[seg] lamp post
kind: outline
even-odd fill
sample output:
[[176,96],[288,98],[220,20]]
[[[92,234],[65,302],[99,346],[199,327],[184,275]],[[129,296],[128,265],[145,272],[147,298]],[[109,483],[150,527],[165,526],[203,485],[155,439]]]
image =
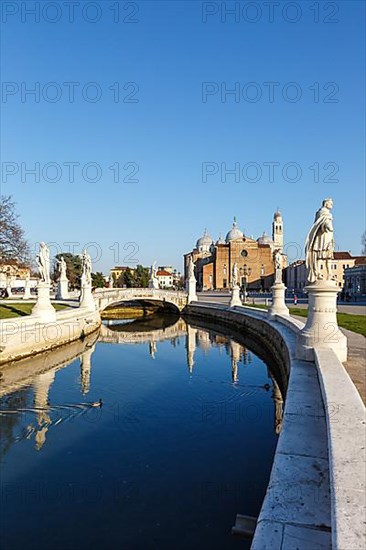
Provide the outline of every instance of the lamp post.
[[243,303],[247,303],[247,279],[251,274],[252,269],[247,267],[247,266],[245,263],[244,268],[241,268],[242,272],[243,272],[244,284],[244,290]]

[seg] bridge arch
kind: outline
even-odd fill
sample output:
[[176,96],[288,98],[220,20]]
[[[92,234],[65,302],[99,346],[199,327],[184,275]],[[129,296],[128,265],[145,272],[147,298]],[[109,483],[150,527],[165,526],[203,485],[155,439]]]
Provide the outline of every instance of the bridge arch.
[[173,309],[180,312],[188,305],[188,294],[183,291],[172,291],[160,289],[132,288],[114,288],[112,289],[97,289],[94,294],[95,301],[100,312],[106,309],[107,307],[128,301],[130,302],[134,301],[149,304],[165,304],[168,309]]

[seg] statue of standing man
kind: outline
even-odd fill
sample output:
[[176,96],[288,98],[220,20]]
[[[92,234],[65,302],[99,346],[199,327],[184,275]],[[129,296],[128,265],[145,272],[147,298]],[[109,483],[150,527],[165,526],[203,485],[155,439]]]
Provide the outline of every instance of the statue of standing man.
[[[322,201],[322,207],[316,213],[315,220],[307,236],[305,245],[306,263],[308,270],[308,283],[314,283],[318,280],[324,279],[331,280],[330,263],[334,256],[334,245],[333,218],[330,211],[333,206],[333,200],[329,198]],[[325,266],[325,278],[321,271],[320,266],[324,260]]]
[[43,242],[40,243],[39,253],[36,258],[36,260],[41,280],[42,283],[50,284],[50,254],[47,245]]
[[238,272],[238,265],[236,262],[233,264],[232,271],[232,286],[237,288],[238,284],[239,277]]
[[192,255],[190,255],[188,259],[188,279],[193,279],[195,278],[194,269],[195,266]]
[[83,251],[82,258],[82,278],[81,276],[82,285],[87,286],[91,286],[92,283],[91,274],[92,267],[91,258],[89,254],[86,249]]
[[66,263],[62,255],[60,258],[60,260],[58,260],[58,267],[60,275],[60,279],[66,279],[67,277],[66,271],[67,267]]
[[283,259],[282,254],[280,250],[279,249],[274,252],[275,272],[275,283],[282,283],[282,279]]

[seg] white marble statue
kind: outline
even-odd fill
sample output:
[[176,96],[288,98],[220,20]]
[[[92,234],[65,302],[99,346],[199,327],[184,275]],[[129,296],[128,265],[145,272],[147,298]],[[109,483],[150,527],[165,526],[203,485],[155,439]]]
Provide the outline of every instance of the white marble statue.
[[112,275],[111,273],[108,280],[109,284],[109,288],[114,288],[114,280]]
[[156,266],[156,261],[154,261],[150,269],[150,278],[155,280],[157,271]]
[[274,252],[275,270],[275,283],[282,283],[282,276],[283,260],[281,251],[278,249]]
[[50,284],[50,254],[47,245],[43,242],[40,243],[39,253],[36,258],[38,268],[42,283]]
[[[316,213],[315,220],[307,236],[305,245],[306,263],[308,270],[308,283],[314,283],[318,280],[322,279],[331,280],[330,265],[330,260],[333,259],[334,248],[333,218],[330,211],[333,206],[333,200],[329,198],[322,201],[322,207]],[[320,266],[323,260],[325,263],[325,276],[321,273]]]
[[57,260],[57,263],[60,276],[60,279],[66,279],[67,277],[66,271],[67,267],[67,265],[62,255],[60,259],[61,260]]
[[192,255],[190,255],[188,259],[188,279],[193,279],[195,278],[194,269],[195,266]]
[[159,287],[159,283],[157,275],[156,261],[154,261],[150,269],[150,275],[149,284],[149,288],[153,288],[158,289]]
[[83,251],[82,258],[82,272],[81,281],[83,286],[91,286],[92,283],[91,274],[92,267],[91,258],[89,254],[86,249]]
[[233,287],[237,287],[238,286],[239,276],[238,269],[238,265],[236,262],[233,264],[232,271],[232,285]]

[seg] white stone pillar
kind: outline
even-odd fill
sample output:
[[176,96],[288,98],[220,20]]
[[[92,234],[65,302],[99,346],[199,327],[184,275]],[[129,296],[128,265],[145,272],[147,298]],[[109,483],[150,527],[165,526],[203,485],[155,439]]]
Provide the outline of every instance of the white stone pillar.
[[32,298],[31,297],[30,287],[30,283],[29,279],[25,279],[25,290],[23,296],[23,298],[24,300]]
[[68,281],[67,277],[63,278],[59,278],[57,286],[56,299],[59,300],[64,300],[69,299],[68,285]]
[[285,300],[285,293],[286,289],[285,285],[281,282],[275,282],[271,288],[272,294],[272,303],[268,311],[268,317],[271,318],[275,316],[276,314],[289,316],[289,310],[286,305]]
[[186,290],[188,293],[188,304],[192,302],[193,301],[197,301],[196,286],[196,280],[194,276],[189,278],[188,278],[186,282]]
[[347,361],[347,339],[343,333],[339,330],[336,316],[337,306],[336,302],[339,289],[338,288],[335,281],[329,280],[318,280],[304,288],[308,295],[308,316],[305,326],[300,332],[297,337],[296,356],[300,359],[307,361],[314,361],[314,348],[329,348],[333,350],[341,362]]
[[241,306],[242,304],[240,297],[240,287],[237,285],[235,285],[232,289],[231,295],[230,306],[231,307],[237,306]]
[[35,305],[32,310],[32,316],[39,317],[40,321],[45,322],[52,322],[56,320],[56,312],[51,303],[50,298],[50,284],[43,282],[39,282],[37,288],[38,292],[37,301]]
[[12,277],[8,276],[7,275],[6,284],[6,288],[9,299],[10,298],[12,297]]
[[80,299],[79,303],[79,307],[87,308],[91,311],[95,311],[96,307],[96,306],[92,292],[92,286],[89,284],[82,284],[81,291]]

